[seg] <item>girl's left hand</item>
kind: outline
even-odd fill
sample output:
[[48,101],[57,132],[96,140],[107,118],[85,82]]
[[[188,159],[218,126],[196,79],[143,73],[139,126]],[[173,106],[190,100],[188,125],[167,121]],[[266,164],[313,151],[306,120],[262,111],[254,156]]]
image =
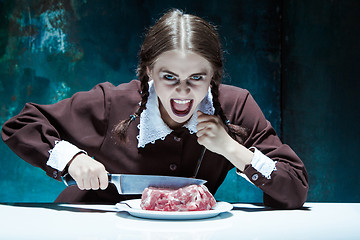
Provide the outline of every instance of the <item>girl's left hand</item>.
[[230,136],[225,129],[225,127],[221,120],[218,116],[211,115],[207,115],[198,111],[198,123],[197,128],[198,130],[197,135],[198,139],[198,143],[204,146],[209,150],[223,156],[231,162],[234,166],[242,171],[245,169],[246,165],[250,164],[253,158],[253,152],[243,146],[232,138]]
[[218,116],[210,115],[205,114],[199,111],[197,112],[198,116],[197,120],[198,122],[197,128],[198,132],[196,134],[198,138],[198,143],[204,146],[211,151],[219,154],[224,155],[224,151],[226,151],[226,147],[232,139],[227,132],[224,125],[221,120]]

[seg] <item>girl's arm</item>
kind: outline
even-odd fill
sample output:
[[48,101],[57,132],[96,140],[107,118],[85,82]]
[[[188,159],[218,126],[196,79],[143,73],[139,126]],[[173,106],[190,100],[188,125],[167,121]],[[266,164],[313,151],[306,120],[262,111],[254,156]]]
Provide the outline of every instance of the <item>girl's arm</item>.
[[[4,125],[2,129],[1,135],[4,141],[19,157],[33,165],[42,168],[50,177],[60,180],[63,172],[68,163],[80,152],[86,152],[93,157],[98,152],[106,133],[108,121],[107,116],[110,104],[107,103],[106,88],[110,87],[109,83],[99,85],[87,92],[80,92],[69,98],[51,105],[42,105],[31,103],[27,103],[22,111],[17,115],[7,121]],[[71,172],[79,172],[74,170],[74,166],[79,166],[79,162],[74,159],[73,164],[78,163],[77,165],[70,166]],[[85,164],[83,160],[82,168],[86,165],[92,166],[92,164]],[[93,160],[89,157],[87,157],[89,163]],[[84,172],[88,171],[83,169]]]
[[240,144],[229,136],[221,120],[216,116],[211,116],[199,113],[198,122],[198,142],[203,145],[208,149],[225,157],[241,172],[245,174],[249,180],[264,192],[264,204],[272,207],[281,208],[298,208],[302,206],[306,200],[309,186],[307,173],[304,164],[291,148],[287,145],[281,142],[272,126],[265,118],[257,104],[249,93],[244,94],[245,90],[232,88],[231,91],[226,92],[225,96],[229,99],[228,103],[223,101],[222,106],[231,123],[244,127],[249,130],[249,136],[245,139],[244,144]]

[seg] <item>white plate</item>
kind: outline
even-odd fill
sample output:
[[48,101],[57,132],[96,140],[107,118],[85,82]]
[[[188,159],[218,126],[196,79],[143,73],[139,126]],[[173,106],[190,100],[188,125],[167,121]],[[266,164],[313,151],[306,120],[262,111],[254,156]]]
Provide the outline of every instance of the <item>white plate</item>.
[[141,199],[135,199],[131,200],[123,201],[116,204],[118,210],[127,212],[131,215],[136,217],[152,219],[180,220],[191,219],[201,219],[213,217],[217,216],[221,213],[230,211],[233,207],[232,205],[226,202],[217,202],[215,207],[210,210],[198,211],[175,212],[159,211],[144,210],[140,208]]

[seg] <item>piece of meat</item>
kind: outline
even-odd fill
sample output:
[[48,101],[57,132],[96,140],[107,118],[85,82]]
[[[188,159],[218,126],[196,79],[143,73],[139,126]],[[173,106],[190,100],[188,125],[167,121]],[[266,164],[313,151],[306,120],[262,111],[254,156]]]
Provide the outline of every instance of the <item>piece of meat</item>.
[[212,195],[204,185],[192,185],[185,187],[174,190],[172,189],[167,189],[155,188],[151,187],[144,190],[142,195],[140,207],[145,210],[166,211],[195,211],[208,210],[215,206],[216,202]]

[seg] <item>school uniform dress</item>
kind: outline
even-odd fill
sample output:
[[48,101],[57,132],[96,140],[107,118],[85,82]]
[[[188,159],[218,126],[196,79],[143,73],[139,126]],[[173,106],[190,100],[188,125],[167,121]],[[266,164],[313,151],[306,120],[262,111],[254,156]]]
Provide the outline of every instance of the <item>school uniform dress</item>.
[[[152,81],[149,85],[149,97],[146,110],[130,126],[127,133],[127,143],[120,143],[112,130],[120,120],[128,119],[137,109],[141,100],[139,80],[115,86],[108,82],[99,84],[89,91],[76,93],[72,97],[51,105],[43,105],[27,103],[21,113],[7,121],[3,126],[1,134],[4,141],[19,157],[33,165],[41,168],[51,177],[60,181],[67,164],[78,152],[84,152],[103,164],[109,173],[145,174],[190,177],[194,175],[197,161],[203,147],[197,143],[196,130],[197,118],[195,113],[181,129],[172,130],[162,120],[159,112],[158,101]],[[264,191],[264,205],[279,208],[300,208],[306,200],[308,189],[308,178],[304,164],[289,146],[282,143],[248,91],[234,86],[221,85],[219,89],[220,94],[219,99],[225,114],[230,122],[248,129],[248,136],[242,145],[254,151],[254,159],[240,174]],[[223,156],[206,150],[196,178],[207,180],[206,186],[213,195],[225,179],[229,170],[235,167]],[[113,185],[109,184],[107,190],[81,190],[76,186],[67,187],[55,201],[73,203],[80,202],[113,203],[140,196],[120,196]],[[198,106],[198,110],[208,114],[213,114],[211,90]]]

